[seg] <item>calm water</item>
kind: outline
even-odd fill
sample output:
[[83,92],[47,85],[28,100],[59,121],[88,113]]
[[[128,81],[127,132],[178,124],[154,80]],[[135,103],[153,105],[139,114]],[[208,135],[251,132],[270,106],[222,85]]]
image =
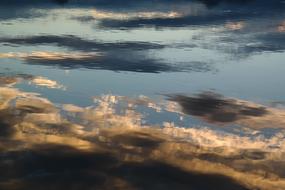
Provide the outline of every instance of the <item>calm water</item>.
[[285,63],[285,1],[279,0],[266,1],[242,0],[137,0],[101,0],[71,1],[1,0],[0,6],[0,189],[6,190],[39,189],[49,190],[62,189],[138,189],[237,190],[285,190]]

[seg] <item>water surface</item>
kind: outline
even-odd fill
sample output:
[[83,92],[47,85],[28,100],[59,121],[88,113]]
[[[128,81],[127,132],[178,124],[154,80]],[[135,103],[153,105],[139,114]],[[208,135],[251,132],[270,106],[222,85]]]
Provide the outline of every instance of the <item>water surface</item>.
[[167,0],[149,1],[108,0],[64,1],[5,0],[0,3],[0,166],[3,172],[0,176],[0,189],[160,189],[229,190],[242,189],[281,190],[285,188],[285,165],[284,160],[285,138],[284,134],[285,122],[285,84],[285,3],[280,0],[267,1],[239,0],[228,1],[188,0],[171,1]]

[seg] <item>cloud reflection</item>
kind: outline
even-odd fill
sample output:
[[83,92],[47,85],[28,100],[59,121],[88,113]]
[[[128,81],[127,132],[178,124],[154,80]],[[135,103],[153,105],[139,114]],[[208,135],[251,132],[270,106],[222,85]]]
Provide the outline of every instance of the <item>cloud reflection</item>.
[[[24,82],[41,87],[65,90],[64,86],[56,81],[45,77],[21,74],[7,76],[0,73],[0,168],[4,171],[0,175],[0,189],[141,189],[158,189],[255,190],[285,190],[285,139],[284,135],[285,117],[285,110],[211,93],[203,93],[191,96],[177,94],[168,96],[168,100],[160,102],[144,96],[132,98],[109,94],[93,97],[94,104],[86,107],[70,104],[59,105],[35,93],[26,92],[16,88],[16,84]],[[214,35],[218,35],[217,43],[235,41],[244,52],[284,51],[282,23],[274,17],[273,28],[256,33],[250,19],[256,19],[264,11],[264,18],[270,18],[266,9],[276,10],[276,14],[282,14],[280,4],[274,2],[273,8],[262,5],[248,4],[250,8],[244,7],[245,12],[239,8],[229,11],[223,11],[224,1],[203,1],[208,7],[198,6],[198,11],[188,12],[181,9],[186,1],[175,1],[180,10],[154,10],[149,5],[142,11],[143,6],[131,6],[119,11],[115,8],[123,1],[100,1],[95,0],[86,2],[90,5],[105,6],[106,10],[96,9],[92,19],[99,20],[100,29],[131,29],[146,27],[167,28],[199,26],[205,27],[222,26]],[[107,42],[87,39],[70,35],[38,35],[32,36],[1,37],[0,42],[9,50],[14,46],[22,51],[27,50],[27,53],[15,52],[1,53],[0,58],[20,60],[27,64],[38,64],[73,69],[79,68],[102,69],[118,71],[147,72],[151,73],[185,71],[211,71],[209,64],[197,61],[184,65],[170,63],[150,57],[147,51],[162,50],[166,45],[147,42]],[[35,14],[30,12],[30,7],[23,7],[29,14],[17,9],[18,16],[1,13],[0,19],[34,18]],[[28,51],[27,48],[43,46],[61,47],[61,51]],[[191,116],[207,122],[200,126],[192,123]],[[188,118],[185,122],[169,122],[174,116],[178,118]],[[160,117],[164,119],[155,123],[150,122],[149,117]],[[34,0],[24,0],[21,5],[34,5]],[[0,5],[11,5],[17,1],[1,1]],[[251,37],[241,40],[240,37],[244,34]],[[258,43],[248,45],[251,40],[258,41]],[[165,7],[166,0],[159,0]],[[228,39],[219,37],[227,34]],[[133,5],[133,1],[124,1]],[[243,3],[244,1],[230,1]],[[263,19],[260,25],[265,24]]]
[[[88,183],[90,187],[103,188],[136,189],[136,187],[157,188],[162,184],[167,188],[187,189],[191,188],[222,189],[279,189],[284,187],[284,152],[285,144],[284,137],[281,133],[269,138],[254,135],[246,137],[225,133],[221,133],[211,129],[201,128],[183,128],[170,124],[165,124],[161,129],[154,126],[143,124],[143,115],[134,109],[134,105],[143,105],[155,109],[154,102],[148,98],[131,99],[124,97],[110,95],[95,97],[95,105],[83,108],[73,105],[63,105],[61,109],[48,100],[32,93],[25,92],[9,87],[0,87],[0,98],[1,140],[7,144],[0,147],[2,151],[0,162],[1,167],[10,172],[0,175],[0,186],[5,189],[36,188],[43,184],[47,184],[46,189],[63,187],[67,185],[76,189],[81,189]],[[119,110],[114,106],[125,102],[128,106]],[[52,179],[57,179],[57,183],[48,183]],[[151,170],[152,183],[148,182]],[[131,177],[129,172],[138,174]],[[214,181],[209,183],[204,183],[205,180]],[[78,176],[85,175],[84,179]]]
[[32,84],[39,86],[55,89],[66,89],[66,87],[65,87],[57,82],[58,81],[51,80],[44,77],[34,77],[31,81]]
[[156,18],[175,18],[182,17],[182,14],[181,14],[177,12],[146,12],[128,13],[120,13],[106,12],[94,9],[93,11],[92,9],[92,15],[94,18],[95,19],[112,19],[125,20],[137,18],[153,19]]
[[279,25],[277,29],[279,33],[280,32],[285,32],[285,21],[283,22]]
[[[256,53],[271,51],[284,51],[284,36],[275,32],[282,32],[282,25],[284,16],[284,3],[278,0],[274,1],[201,1],[210,7],[204,6],[196,2],[179,2],[177,7],[170,11],[175,12],[177,16],[155,16],[155,14],[151,17],[139,15],[139,11],[145,10],[142,8],[132,8],[122,10],[115,7],[95,11],[101,14],[93,17],[91,14],[89,16],[77,17],[78,21],[90,23],[92,18],[96,20],[94,28],[99,28],[111,30],[134,30],[148,28],[153,28],[161,30],[174,30],[178,28],[183,28],[192,31],[196,29],[204,28],[201,38],[204,39],[203,43],[197,41],[195,45],[202,48],[221,50],[239,57],[246,56]],[[154,6],[150,6],[148,10],[153,10],[160,9]],[[161,10],[167,10],[164,6],[159,4]],[[186,7],[192,11],[187,11]],[[213,28],[217,30],[213,33]],[[221,31],[223,27],[225,30]],[[195,43],[194,38],[192,42]],[[277,36],[279,40],[276,40]]]
[[226,98],[221,95],[211,92],[205,92],[195,96],[177,95],[170,95],[169,100],[177,103],[167,109],[172,112],[183,113],[194,116],[198,117],[206,121],[211,123],[228,124],[234,124],[234,123],[257,129],[268,128],[284,128],[284,120],[282,119],[285,115],[284,109],[279,109],[267,107],[252,102],[244,101],[236,99],[232,99]]
[[142,72],[147,73],[174,72],[187,72],[185,71],[204,72],[211,71],[213,68],[209,63],[205,62],[193,62],[174,64],[168,63],[160,60],[147,58],[140,56],[135,53],[132,55],[125,52],[116,52],[113,54],[86,52],[49,52],[37,51],[39,52],[23,53],[17,53],[13,52],[5,53],[0,53],[0,58],[13,58],[23,60],[27,64],[52,66],[56,66],[65,69],[87,68],[88,69],[98,69],[116,71]]
[[3,75],[2,77],[0,73],[0,86],[7,86],[11,87],[15,86],[15,85],[23,82],[28,81],[29,84],[41,87],[49,88],[54,89],[58,89],[65,90],[66,88],[65,86],[54,80],[49,79],[45,77],[40,76],[36,76],[24,74],[11,75]]
[[199,94],[197,97],[189,97],[181,95],[170,96],[170,100],[178,102],[182,107],[184,113],[192,115],[199,116],[207,118],[207,120],[215,122],[233,122],[237,120],[242,119],[245,117],[261,117],[269,113],[268,112],[265,107],[260,106],[251,106],[233,99],[225,99],[221,96],[217,94],[211,92]]
[[0,38],[0,42],[7,45],[9,44],[14,45],[26,45],[30,46],[37,45],[52,45],[56,44],[57,46],[67,48],[73,50],[79,50],[88,52],[93,51],[101,51],[106,52],[104,51],[121,50],[142,50],[161,49],[166,46],[156,43],[140,42],[115,42],[117,43],[98,41],[94,40],[90,40],[82,38],[72,35],[64,35],[60,36],[54,35],[40,35],[38,36],[29,36],[9,38]]

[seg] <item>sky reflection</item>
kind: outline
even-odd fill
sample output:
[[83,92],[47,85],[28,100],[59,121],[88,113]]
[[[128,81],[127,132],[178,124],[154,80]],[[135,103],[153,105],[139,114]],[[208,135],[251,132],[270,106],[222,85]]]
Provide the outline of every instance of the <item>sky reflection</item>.
[[280,0],[265,1],[249,0],[150,0],[88,0],[84,1],[70,0],[5,0],[0,2],[0,166],[3,171],[0,175],[0,189],[122,189],[240,190],[285,190],[284,136],[285,118],[284,60],[285,56],[285,3]]

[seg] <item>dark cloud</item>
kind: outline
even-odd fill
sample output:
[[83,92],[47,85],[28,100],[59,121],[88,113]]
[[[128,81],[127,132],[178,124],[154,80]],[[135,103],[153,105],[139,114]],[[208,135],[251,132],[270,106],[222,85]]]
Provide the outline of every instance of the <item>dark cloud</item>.
[[137,59],[136,56],[142,56],[134,54],[132,55],[125,53],[119,56],[110,54],[108,56],[83,58],[81,59],[66,58],[58,60],[54,60],[43,58],[35,58],[37,59],[29,58],[25,59],[25,63],[27,64],[42,65],[54,67],[58,67],[64,69],[75,69],[80,68],[105,70],[118,71],[118,72],[122,71],[137,72],[149,73],[172,72],[207,72],[213,69],[211,65],[205,62],[190,62],[186,64],[173,64],[165,62],[158,60],[146,58],[144,59]]
[[[217,49],[234,55],[238,57],[245,57],[254,53],[258,53],[266,51],[284,51],[285,47],[284,36],[284,32],[277,32],[278,25],[284,21],[281,19],[285,18],[285,3],[279,0],[269,1],[233,1],[213,0],[208,1],[190,1],[178,2],[177,5],[181,8],[167,9],[160,4],[160,9],[158,4],[151,6],[147,9],[141,8],[128,8],[120,9],[115,6],[104,9],[102,9],[102,12],[118,14],[134,14],[133,17],[121,19],[111,17],[95,19],[97,16],[83,16],[71,17],[82,22],[86,22],[90,24],[92,20],[96,19],[97,22],[94,28],[128,30],[147,27],[161,29],[167,28],[188,27],[207,27],[211,26],[216,27],[225,27],[228,23],[243,22],[244,26],[236,31],[225,28],[225,32],[215,33],[216,41],[210,41],[208,45],[206,41],[207,36],[202,36],[202,39],[205,39],[203,45],[197,43],[197,46],[202,46],[202,48]],[[157,11],[157,9],[167,14],[167,11],[174,11],[180,14],[182,14],[176,17],[151,17],[135,16],[135,13],[141,11]],[[189,7],[189,10],[194,3],[195,2],[201,2],[209,6],[203,10],[192,8],[198,12],[192,15],[188,13],[182,7]],[[172,2],[170,1],[165,1],[163,5]],[[148,7],[148,4],[144,6]]]
[[2,0],[0,4],[1,5],[9,6],[20,5],[29,6],[42,5],[46,5],[51,3],[62,4],[67,3],[70,1],[68,0],[44,0],[40,1],[34,0]]
[[255,0],[196,0],[199,1],[205,4],[210,7],[219,5],[219,4],[223,3],[227,3],[240,4],[246,4],[250,2],[252,2]]
[[13,46],[17,45],[22,46],[49,45],[53,45],[71,50],[76,50],[85,53],[99,52],[98,55],[90,56],[84,56],[80,58],[72,57],[72,53],[70,53],[70,57],[66,56],[60,58],[60,55],[56,55],[58,59],[50,59],[49,57],[41,56],[28,56],[24,58],[26,63],[31,64],[38,64],[50,66],[55,66],[67,69],[85,68],[92,69],[99,69],[117,71],[148,72],[146,73],[173,72],[180,72],[184,71],[205,72],[210,71],[213,69],[210,63],[202,62],[194,62],[190,61],[186,63],[171,63],[163,61],[159,59],[149,58],[147,54],[147,50],[157,50],[165,48],[167,46],[156,43],[142,42],[117,42],[113,43],[109,42],[101,42],[93,40],[89,40],[70,35],[58,36],[47,35],[41,36],[7,38],[0,38],[0,43]]
[[[32,149],[24,151],[16,151],[6,152],[5,155],[1,154],[0,164],[1,168],[7,172],[1,174],[0,179],[0,187],[7,190],[12,189],[60,189],[65,188],[77,190],[82,189],[150,189],[179,189],[183,190],[194,189],[201,189],[216,190],[214,189],[226,190],[230,189],[235,190],[244,190],[248,189],[229,178],[221,175],[211,174],[206,174],[195,172],[191,173],[169,164],[157,161],[130,162],[119,160],[113,155],[108,153],[85,152],[66,146],[48,144],[44,145],[36,146]],[[14,183],[5,183],[5,181],[13,179]],[[14,163],[12,166],[10,163]]]
[[[106,18],[101,20],[99,26],[105,28],[120,29],[124,29],[144,27],[174,27],[197,26],[215,25],[224,24],[226,21],[245,20],[256,18],[261,18],[269,16],[284,14],[284,10],[285,6],[283,2],[278,0],[270,1],[232,0],[202,0],[198,1],[210,6],[204,10],[200,10],[194,7],[193,10],[197,9],[197,14],[191,15],[187,14],[187,10],[180,7],[187,7],[191,8],[195,1],[180,1],[176,3],[180,8],[169,9],[168,11],[175,11],[182,14],[182,17],[172,18],[131,18],[122,20],[115,18]],[[115,4],[113,7],[111,2],[109,7],[101,10],[104,11],[118,13],[133,13],[146,10],[149,11],[153,11],[157,10],[166,11],[163,5],[172,4],[172,1],[162,1],[161,3],[157,2],[152,4],[148,3],[142,4],[145,5],[139,8],[140,3],[137,3],[138,7],[134,8],[134,7],[119,9]],[[83,22],[88,22],[92,20],[91,17],[81,16],[83,17],[73,17],[73,19],[77,19]],[[149,9],[145,9],[146,6]]]
[[0,17],[0,21],[6,21],[18,19],[32,19],[44,16],[45,15],[43,12],[39,12],[34,9],[25,7],[19,7],[15,6],[11,7],[3,6],[0,5],[0,13],[1,11]]
[[[159,11],[163,12],[174,11],[182,14],[182,16],[171,18],[151,18],[135,17],[127,19],[108,18],[96,20],[100,22],[93,27],[104,29],[125,29],[125,30],[144,27],[153,27],[157,28],[172,27],[172,28],[193,26],[198,27],[203,27],[211,25],[223,26],[228,22],[233,22],[244,21],[250,23],[257,19],[266,19],[260,25],[265,25],[269,24],[269,19],[273,22],[279,21],[284,16],[285,4],[279,0],[268,1],[242,0],[187,0],[173,1],[169,0],[149,1],[141,0],[136,2],[127,0],[110,0],[106,1],[98,0],[92,0],[81,2],[73,0],[67,2],[63,0],[68,5],[64,8],[74,7],[78,8],[95,6],[99,10],[116,13],[134,13],[142,11]],[[253,53],[267,51],[284,51],[284,35],[270,32],[261,35],[249,31],[244,36],[240,33],[234,33],[226,41],[231,41],[239,48],[235,49],[228,47],[221,47],[218,45],[226,39],[220,39],[217,43],[217,49],[222,49],[231,53],[245,56]],[[31,44],[36,44],[53,43],[59,46],[71,48],[79,50],[109,49],[113,48],[124,49],[157,49],[162,48],[162,45],[156,44],[148,44],[143,42],[139,43],[105,43],[86,40],[72,36],[38,36],[36,37],[15,39],[14,43]],[[41,1],[25,0],[23,1],[13,0],[11,1],[1,1],[2,9],[0,16],[0,20],[6,20],[20,18],[36,18],[44,14],[44,11],[37,12],[35,8],[44,9],[52,8],[55,1],[51,0]],[[206,5],[205,10],[198,10],[197,14],[192,15],[187,14],[187,7],[191,8],[197,1]],[[95,19],[90,16],[71,16],[72,19],[76,19],[82,22],[89,22]],[[242,41],[249,42],[254,45],[243,44]],[[247,34],[250,34],[251,38],[248,38]],[[174,4],[178,6],[169,6]],[[267,28],[273,27],[269,25]],[[260,44],[255,43],[260,41]],[[258,29],[260,26],[256,26]],[[213,48],[211,45],[209,48]]]
[[136,132],[137,133],[127,134],[129,135],[123,134],[114,136],[112,140],[113,140],[113,142],[117,144],[128,145],[139,147],[149,148],[153,148],[158,147],[163,140],[162,139],[154,138],[150,135],[146,133],[142,133]]
[[43,0],[39,1],[35,0],[1,0],[0,3],[0,13],[1,11],[0,17],[0,21],[6,21],[18,19],[33,19],[41,17],[46,16],[46,14],[43,10],[52,8],[57,7],[56,4],[63,4],[61,3],[65,0]]
[[42,35],[38,36],[9,38],[0,38],[0,43],[16,45],[27,45],[31,46],[38,45],[55,45],[59,47],[62,47],[74,50],[87,51],[98,51],[103,52],[107,51],[126,50],[140,50],[161,49],[166,46],[156,43],[140,42],[117,42],[113,43],[109,42],[102,42],[94,40],[89,40],[81,38],[76,36],[70,35],[64,35],[60,36],[52,35]]
[[[155,3],[153,2],[160,3],[173,3],[174,1],[174,0],[136,0],[138,1],[134,2],[131,0],[88,0],[84,1],[72,0],[43,0],[39,2],[40,1],[34,0],[1,0],[1,4],[5,5],[18,4],[27,4],[31,5],[47,3],[66,4],[66,3],[80,5],[106,5],[112,6],[112,4],[115,5],[121,5],[143,3]],[[185,2],[191,2],[196,1],[204,3],[211,6],[213,5],[217,5],[221,3],[236,3],[241,4],[249,2],[255,0],[175,0],[175,1],[180,3]]]
[[[191,16],[187,16],[175,18],[151,18],[153,19],[145,18],[138,18],[126,20],[108,19],[101,21],[100,26],[100,27],[113,29],[129,29],[143,27],[155,27],[159,28],[166,27],[181,27],[194,26],[198,26],[217,25],[225,22],[225,20],[229,19],[234,20],[238,20],[245,17],[247,15],[240,14],[226,13],[222,13],[220,14],[211,15]],[[84,20],[83,18],[79,18],[80,21]]]
[[[248,0],[175,0],[140,0],[136,1],[128,0],[89,0],[85,1],[71,0],[44,0],[40,1],[34,0],[4,0],[0,2],[1,10],[1,14],[0,19],[6,19],[25,18],[29,17],[34,18],[40,15],[36,15],[33,9],[37,8],[40,9],[45,9],[56,8],[62,5],[66,8],[72,8],[93,7],[116,11],[117,10],[123,10],[132,12],[139,10],[152,10],[155,8],[169,7],[171,4],[171,7],[178,5],[186,7],[190,6],[194,3],[201,3],[206,5],[210,9],[215,9],[220,5],[231,6],[227,8],[233,9],[233,6],[240,8],[241,7],[246,11],[250,13],[249,9],[260,10],[264,11],[268,8],[279,10],[283,5],[281,0],[266,1]],[[12,10],[10,13],[5,11],[6,9]],[[16,10],[22,10],[17,12]]]
[[[258,0],[260,1],[254,0],[138,0],[134,2],[135,1],[129,0],[88,0],[84,1],[72,0],[44,0],[40,1],[34,0],[2,0],[1,3],[3,5],[16,5],[20,4],[27,5],[48,4],[48,3],[61,4],[68,4],[82,6],[89,6],[93,5],[110,7],[115,6],[135,5],[138,4],[142,5],[143,4],[164,3],[174,4],[175,3],[199,2],[204,4],[210,7],[216,6],[222,4],[246,5],[251,2],[260,2],[265,3],[268,1],[264,0]],[[283,2],[280,0],[273,0],[270,2]]]
[[[188,173],[175,167],[163,163],[155,162],[141,164],[131,163],[121,166],[114,174],[120,175],[125,173],[127,178],[130,179],[131,184],[137,187],[141,187],[143,189],[179,189],[183,190],[194,189],[206,189],[211,190],[218,189],[225,190],[229,188],[233,190],[246,190],[247,188],[239,185],[235,183],[235,182],[220,175],[192,173]],[[140,178],[152,183],[146,183],[141,180],[137,180]],[[137,175],[132,175],[135,173]],[[204,182],[207,181],[207,183]]]
[[198,96],[192,96],[176,95],[170,96],[169,100],[174,101],[180,104],[184,113],[187,114],[201,117],[211,122],[224,122],[222,123],[233,122],[242,119],[246,117],[261,117],[267,114],[268,112],[265,107],[247,105],[246,103],[241,102],[231,99],[227,99],[220,95],[210,92],[207,92],[196,95]]
[[[278,31],[278,26],[284,21],[279,19],[275,22],[273,18],[270,24],[267,19],[263,22],[255,26],[253,21],[245,24],[248,25],[253,25],[254,28],[247,28],[247,26],[239,31],[231,31],[223,32],[223,35],[210,43],[204,44],[203,47],[207,49],[215,49],[231,54],[236,57],[245,57],[249,56],[253,54],[267,52],[283,52],[285,49],[285,32]],[[260,31],[254,31],[258,29]],[[196,37],[201,38],[202,36]]]
[[[283,32],[277,32],[273,31],[275,32],[271,32],[263,34],[258,34],[252,38],[247,40],[249,45],[247,45],[241,46],[240,51],[241,51],[245,54],[253,53],[257,53],[267,51],[277,52],[280,51],[280,52],[285,50],[285,33]],[[250,43],[251,41],[251,45]]]

